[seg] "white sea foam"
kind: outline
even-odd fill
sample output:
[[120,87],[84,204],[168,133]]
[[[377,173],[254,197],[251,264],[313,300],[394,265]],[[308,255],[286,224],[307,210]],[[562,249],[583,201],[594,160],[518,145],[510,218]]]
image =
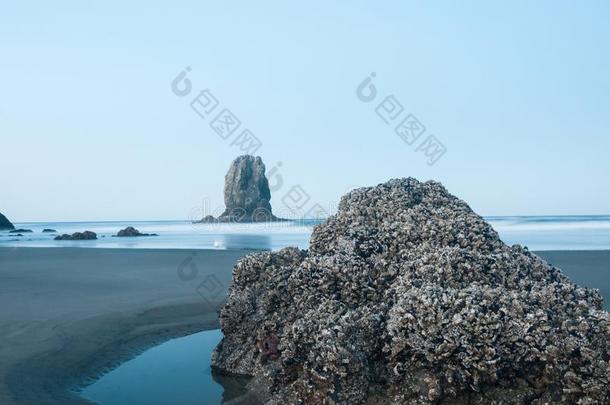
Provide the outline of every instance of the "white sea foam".
[[[133,248],[210,249],[267,249],[276,250],[288,246],[306,248],[314,225],[320,222],[313,220],[304,221],[243,224],[226,223],[212,224],[194,224],[188,221],[124,221],[102,222],[57,222],[19,223],[15,225],[19,228],[30,229],[35,232],[16,236],[5,231],[0,232],[0,246],[62,247]],[[537,216],[535,217],[490,217],[486,218],[507,244],[523,244],[533,250],[573,250],[610,249],[610,216]],[[71,233],[79,231],[89,230],[98,233],[98,241],[53,241],[55,234],[41,233],[44,228],[56,229],[59,233]],[[111,236],[127,226],[133,226],[144,233],[157,233],[159,237],[118,238]]]

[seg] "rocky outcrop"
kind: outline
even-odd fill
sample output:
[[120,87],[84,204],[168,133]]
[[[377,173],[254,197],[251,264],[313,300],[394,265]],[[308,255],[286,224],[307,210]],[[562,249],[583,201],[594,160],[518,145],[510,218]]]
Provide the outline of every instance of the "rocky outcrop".
[[155,236],[159,236],[156,234],[142,233],[133,227],[130,226],[126,228],[121,230],[116,234],[118,235],[114,235],[112,236],[121,237],[134,237]]
[[67,234],[59,235],[54,238],[54,240],[93,240],[97,239],[97,234],[93,232],[89,231],[85,231],[83,232],[78,232],[74,233],[71,235]]
[[220,217],[214,220],[208,216],[200,222],[265,222],[279,220],[273,215],[270,202],[271,196],[268,181],[265,175],[265,166],[261,158],[248,155],[244,155],[236,158],[232,163],[225,177],[224,198],[226,209]]
[[14,225],[2,214],[0,212],[0,230],[12,230],[14,229]]
[[224,213],[219,217],[222,219],[227,219],[232,222],[251,222],[268,221],[272,215],[270,201],[271,198],[268,181],[265,175],[265,166],[261,158],[248,155],[243,155],[235,159],[232,163],[225,177],[224,200],[226,208]]
[[57,231],[53,229],[46,228],[41,232],[46,233],[56,233]]
[[447,192],[441,184],[434,182],[421,183],[411,178],[390,181],[375,187],[354,190],[342,198],[337,214],[314,229],[308,252],[292,248],[246,256],[235,266],[229,296],[219,315],[224,338],[211,357],[216,372],[229,372],[255,376],[249,386],[260,400],[272,404],[299,403],[323,404],[488,403],[534,404],[553,403],[608,403],[610,396],[610,318],[597,291],[574,285],[564,274],[521,246],[506,246],[492,228],[465,203]]
[[16,229],[9,231],[9,233],[32,233],[33,231],[29,229]]
[[210,215],[206,215],[204,218],[199,221],[199,223],[215,223],[219,221],[214,217],[215,216]]

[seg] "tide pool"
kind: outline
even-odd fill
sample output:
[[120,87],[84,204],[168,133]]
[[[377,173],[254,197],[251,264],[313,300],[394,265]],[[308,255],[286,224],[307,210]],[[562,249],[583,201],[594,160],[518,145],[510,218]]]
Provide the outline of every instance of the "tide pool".
[[[212,375],[210,364],[211,353],[222,338],[221,330],[210,330],[171,340],[150,349],[112,370],[81,391],[81,395],[88,400],[101,404],[121,405],[126,404],[136,405],[197,404],[220,404],[225,400],[240,394],[247,381],[238,377],[217,377]],[[231,390],[225,390],[219,381],[228,386]]]

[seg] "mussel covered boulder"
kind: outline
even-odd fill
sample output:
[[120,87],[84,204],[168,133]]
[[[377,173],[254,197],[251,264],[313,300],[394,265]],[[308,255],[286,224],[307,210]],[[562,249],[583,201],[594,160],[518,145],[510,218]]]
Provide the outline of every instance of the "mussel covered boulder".
[[253,375],[250,387],[261,402],[319,404],[493,403],[607,403],[610,399],[610,316],[602,308],[602,298],[596,290],[578,287],[557,269],[522,247],[505,245],[494,230],[464,202],[448,193],[441,184],[410,179],[391,180],[375,187],[356,189],[342,198],[337,214],[314,229],[308,252],[292,248],[247,256],[236,265],[228,298],[219,315],[224,338],[211,357],[216,371]]

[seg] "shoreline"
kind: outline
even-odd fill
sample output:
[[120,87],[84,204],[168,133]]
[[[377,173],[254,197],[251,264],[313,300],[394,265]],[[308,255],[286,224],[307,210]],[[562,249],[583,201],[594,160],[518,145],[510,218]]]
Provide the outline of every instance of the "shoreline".
[[[81,389],[115,367],[154,346],[171,339],[218,327],[217,311],[225,298],[235,262],[254,250],[202,250],[186,252],[182,250],[53,248],[0,248],[0,394],[0,404],[42,403],[73,404],[91,403],[78,394]],[[203,289],[211,286],[216,289],[206,296]]]
[[[240,257],[256,251],[192,250],[192,262],[198,269],[198,278],[185,282],[176,275],[176,267],[185,261],[185,250],[53,248],[0,248],[0,262],[8,265],[8,271],[0,269],[0,319],[0,377],[0,403],[53,403],[72,404],[91,403],[78,395],[79,390],[115,367],[148,349],[171,339],[219,327],[217,313],[230,283],[232,266]],[[561,270],[577,284],[598,288],[605,299],[604,309],[608,309],[610,289],[610,251],[549,251],[533,252]],[[219,283],[218,290],[210,300],[205,299],[195,290],[198,282],[211,274]],[[31,305],[21,309],[13,307],[17,305],[16,295]],[[596,274],[605,279],[602,283],[593,279]],[[80,288],[86,291],[71,297]],[[82,269],[84,264],[95,268]]]
[[[88,404],[92,403],[80,395],[81,390],[121,364],[134,358],[149,349],[172,339],[186,336],[203,331],[215,329],[219,327],[215,311],[207,311],[202,318],[199,304],[185,304],[171,307],[158,307],[122,320],[119,327],[114,326],[112,336],[107,336],[107,340],[100,345],[96,342],[88,345],[81,345],[77,353],[66,345],[58,349],[32,356],[13,366],[7,374],[5,380],[11,392],[12,400],[22,403],[37,403],[42,398],[53,398],[52,402],[68,404]],[[172,322],[168,319],[159,319],[159,323],[149,324],[149,314],[161,313],[167,310],[176,311],[170,317],[177,316],[181,320]],[[108,327],[118,321],[112,317],[99,317],[97,327],[101,326]],[[59,372],[56,367],[59,363],[68,370]],[[95,330],[83,332],[83,337],[94,334]],[[79,340],[80,335],[70,337]]]

